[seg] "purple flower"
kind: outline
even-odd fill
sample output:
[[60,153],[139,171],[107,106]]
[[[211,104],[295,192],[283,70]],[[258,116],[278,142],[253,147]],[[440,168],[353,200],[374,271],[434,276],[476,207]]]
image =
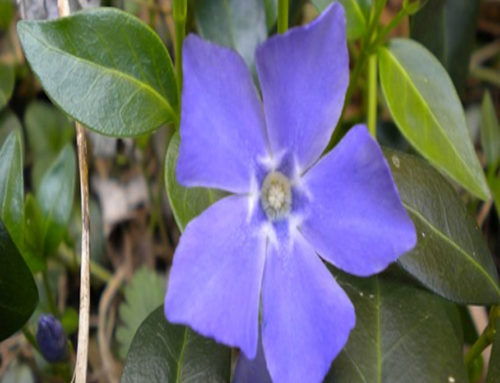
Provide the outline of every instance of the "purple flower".
[[383,154],[364,126],[355,126],[331,152],[320,158],[341,113],[349,77],[343,8],[335,2],[311,24],[271,38],[256,50],[256,66],[262,93],[262,102],[242,58],[231,50],[208,43],[193,35],[186,37],[183,53],[184,82],[180,128],[181,140],[177,169],[178,182],[189,187],[199,186],[222,189],[233,194],[216,203],[187,225],[174,257],[165,304],[165,316],[172,322],[187,324],[200,333],[240,349],[250,360],[256,356],[259,330],[259,310],[261,306],[261,333],[267,367],[274,382],[318,382],[323,379],[332,361],[344,346],[355,323],[354,309],[347,296],[324,265],[322,259],[347,272],[360,276],[378,273],[416,243],[415,229],[402,205]]
[[46,360],[53,363],[63,361],[67,355],[67,338],[63,330],[61,323],[53,315],[41,315],[38,321],[38,328],[36,336],[37,341],[40,351]]

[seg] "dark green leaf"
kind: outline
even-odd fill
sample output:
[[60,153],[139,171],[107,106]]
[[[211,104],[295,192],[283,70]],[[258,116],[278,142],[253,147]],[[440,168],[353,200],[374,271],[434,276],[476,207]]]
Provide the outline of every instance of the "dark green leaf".
[[468,70],[471,51],[475,41],[476,25],[480,1],[462,0],[429,0],[420,11],[411,18],[410,36],[424,45],[436,56],[446,69],[459,93],[463,92]]
[[494,105],[493,104],[490,93],[486,92],[483,98],[482,107],[481,130],[480,128],[481,145],[489,165],[495,166],[500,159],[500,128]]
[[462,106],[448,75],[442,66],[423,46],[409,39],[395,39],[386,47],[379,49],[380,75],[383,92],[393,119],[407,140],[426,158],[439,169],[459,183],[474,195],[484,199],[489,198],[489,190],[469,135]]
[[165,161],[165,182],[168,198],[177,224],[182,231],[189,221],[201,213],[209,206],[224,195],[221,191],[205,188],[185,188],[178,184],[176,177],[176,168],[179,146],[179,134],[175,133],[171,139],[167,151]]
[[76,171],[76,165],[74,149],[71,144],[67,144],[63,149],[51,167],[43,177],[36,195],[44,221],[44,255],[51,255],[57,248],[62,239],[68,223],[73,205]]
[[12,95],[14,89],[15,73],[13,67],[4,63],[0,62],[0,109],[4,107],[7,103]]
[[438,297],[418,288],[378,276],[362,279],[341,274],[337,279],[349,296],[356,309],[356,325],[350,336],[346,346],[334,362],[325,383],[349,383],[376,382],[381,383],[438,382],[467,382],[467,377],[462,354],[462,341],[457,335],[450,317],[448,303]]
[[230,376],[230,349],[218,344],[211,340],[200,336],[188,328],[171,324],[164,318],[163,305],[156,310],[142,323],[133,340],[125,365],[121,379],[121,383],[197,383],[228,383]]
[[0,314],[1,321],[0,332],[0,342],[22,327],[29,318],[36,306],[38,299],[38,295],[36,286],[30,271],[24,262],[19,252],[8,233],[2,221],[0,220]]
[[[366,9],[362,8],[367,6],[361,0],[338,0],[344,7],[346,15],[347,38],[350,40],[356,39],[362,36],[366,33],[367,26]],[[321,12],[330,4],[334,1],[332,0],[312,0],[313,5]]]
[[197,0],[195,3],[195,19],[198,30],[201,36],[218,44],[234,48],[244,59],[249,67],[253,67],[255,50],[258,44],[265,40],[267,36],[267,25],[265,3],[261,0]]
[[123,136],[136,136],[153,130],[163,123],[177,121],[177,89],[171,61],[167,51],[160,39],[149,27],[134,17],[116,9],[106,8],[96,8],[78,13],[73,16],[46,22],[34,21],[22,21],[18,23],[18,32],[26,57],[48,95],[68,114],[88,127],[106,135]]
[[37,188],[43,175],[53,162],[66,143],[71,142],[74,136],[74,130],[69,122],[68,118],[61,112],[50,104],[43,102],[36,101],[27,106],[24,118],[29,147],[33,156],[32,178],[34,186]]
[[487,378],[487,383],[498,383],[500,380],[500,318],[497,318],[495,324],[496,333],[494,342],[491,351],[491,355],[489,363],[489,368]]
[[23,169],[23,150],[20,131],[17,130],[10,133],[0,150],[0,218],[3,222],[18,249],[23,249],[24,208],[24,192]]
[[116,338],[119,344],[119,353],[122,358],[126,357],[134,336],[141,324],[163,301],[166,290],[166,283],[158,274],[150,270],[144,266],[135,273],[129,285],[125,286],[124,301],[119,305],[120,323],[117,328],[116,334]]
[[500,302],[500,291],[496,269],[491,254],[475,221],[452,186],[436,171],[424,161],[414,156],[391,150],[384,150],[386,155],[402,200],[415,224],[418,235],[418,242],[415,249],[398,259],[401,265],[427,287],[439,294],[454,301],[467,304],[491,304]]

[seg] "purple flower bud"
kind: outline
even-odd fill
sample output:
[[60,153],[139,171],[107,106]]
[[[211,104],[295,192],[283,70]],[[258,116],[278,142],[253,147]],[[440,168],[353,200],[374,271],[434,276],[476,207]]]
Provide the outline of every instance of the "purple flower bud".
[[53,363],[62,361],[67,356],[67,338],[64,332],[60,321],[51,315],[41,315],[38,322],[38,329],[36,337],[40,350],[46,360]]

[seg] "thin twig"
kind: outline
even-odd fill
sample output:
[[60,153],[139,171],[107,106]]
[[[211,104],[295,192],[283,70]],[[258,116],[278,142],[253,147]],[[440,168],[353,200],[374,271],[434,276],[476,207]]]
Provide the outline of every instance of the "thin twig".
[[108,381],[111,383],[118,383],[118,378],[115,369],[115,361],[111,353],[106,333],[106,323],[107,313],[112,301],[119,289],[126,276],[128,267],[127,264],[123,264],[114,275],[113,277],[106,287],[100,298],[98,316],[98,342],[99,352],[102,360],[104,371]]
[[[87,143],[84,127],[76,121],[75,125],[77,140],[77,146],[80,180],[82,229],[81,241],[80,296],[78,341],[75,368],[72,381],[79,383],[86,383],[87,379],[88,352],[89,334],[90,290],[90,223],[89,200],[88,166],[87,161]],[[70,15],[70,9],[68,0],[58,0],[58,9],[60,17],[65,17]]]
[[83,126],[76,122],[77,143],[78,151],[80,179],[82,219],[82,236],[81,240],[82,248],[81,252],[80,287],[79,329],[78,330],[78,344],[74,377],[76,383],[86,383],[88,356],[89,326],[90,296],[90,225],[89,198],[88,170],[87,157],[87,144],[85,130]]

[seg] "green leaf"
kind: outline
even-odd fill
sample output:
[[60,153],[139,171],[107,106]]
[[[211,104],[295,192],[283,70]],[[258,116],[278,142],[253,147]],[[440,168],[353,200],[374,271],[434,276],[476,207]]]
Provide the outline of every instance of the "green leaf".
[[224,196],[223,192],[218,190],[205,188],[185,188],[178,184],[176,177],[176,168],[180,139],[178,133],[175,133],[170,140],[165,159],[165,182],[168,198],[177,224],[182,231],[189,221],[201,213],[214,202]]
[[[367,6],[362,1],[356,0],[338,0],[344,7],[346,15],[347,40],[354,40],[365,35],[367,31],[367,14],[363,6]],[[334,1],[332,0],[312,0],[313,5],[321,12],[330,4]]]
[[457,336],[453,323],[455,319],[450,318],[448,303],[436,296],[418,288],[379,276],[368,278],[356,278],[341,274],[337,279],[352,301],[356,310],[356,325],[350,336],[346,346],[334,362],[325,383],[339,383],[376,382],[380,383],[415,382],[467,382],[467,375],[462,354],[462,340]]
[[135,273],[130,283],[125,289],[124,298],[124,302],[120,304],[119,309],[120,318],[121,322],[117,328],[116,337],[119,344],[119,356],[124,359],[126,357],[134,336],[141,324],[163,301],[166,290],[166,285],[164,280],[156,273],[144,266]]
[[227,46],[233,48],[242,56],[249,67],[253,67],[255,50],[258,45],[266,39],[267,35],[266,6],[262,0],[196,0],[195,5],[194,14],[197,27],[200,35],[204,38],[212,41],[220,45]]
[[402,200],[416,227],[419,241],[414,249],[399,258],[399,264],[427,287],[446,298],[463,304],[491,304],[500,302],[500,291],[495,265],[487,245],[475,221],[452,186],[440,174],[424,161],[414,156],[391,150],[384,150]]
[[13,67],[4,63],[0,62],[0,109],[4,107],[7,103],[11,97],[14,89],[15,73]]
[[500,160],[500,127],[494,106],[489,92],[486,92],[483,98],[482,107],[482,114],[480,134],[481,140],[481,145],[489,165],[495,166]]
[[17,130],[22,131],[22,127],[20,122],[16,115],[12,111],[8,109],[4,109],[4,110],[0,112],[0,146],[2,146],[9,134],[13,131]]
[[22,21],[18,23],[18,34],[27,59],[51,99],[68,114],[88,127],[106,135],[121,136],[136,136],[153,130],[165,122],[175,122],[177,118],[177,90],[171,60],[165,47],[158,36],[145,24],[138,19],[122,11],[110,8],[95,8],[78,13],[73,16],[52,21]]
[[217,344],[213,340],[202,337],[186,327],[172,324],[166,321],[163,311],[163,305],[157,309],[142,323],[133,340],[125,365],[121,379],[121,383],[182,383],[192,382],[215,383],[229,383],[230,373],[231,353],[230,348]]
[[446,69],[459,93],[463,93],[469,67],[471,52],[475,42],[476,27],[480,1],[462,0],[428,0],[423,8],[410,19],[410,36],[424,45],[434,54]]
[[500,380],[500,318],[497,318],[495,322],[495,327],[496,331],[495,340],[492,347],[490,359],[489,364],[489,368],[486,383],[498,383]]
[[1,320],[0,333],[0,341],[4,340],[16,331],[20,329],[29,318],[34,310],[38,300],[38,294],[36,286],[30,271],[23,260],[16,246],[9,235],[3,222],[0,219],[0,316]]
[[74,150],[71,144],[67,144],[42,179],[38,190],[36,196],[44,222],[43,228],[44,248],[44,255],[50,255],[56,250],[64,235],[70,216],[73,205],[76,173],[76,163]]
[[25,112],[24,119],[29,147],[33,157],[32,178],[34,186],[37,188],[45,172],[50,166],[65,145],[73,140],[74,136],[74,131],[67,117],[61,112],[53,106],[44,102],[36,101],[29,104]]
[[405,137],[426,159],[477,197],[484,199],[489,198],[489,190],[469,135],[462,106],[448,75],[439,62],[421,45],[408,39],[395,39],[386,47],[379,49],[380,76],[383,92],[393,119]]
[[24,210],[24,191],[23,168],[23,148],[21,138],[21,132],[17,130],[10,133],[0,150],[0,217],[17,247],[22,250],[23,246]]

